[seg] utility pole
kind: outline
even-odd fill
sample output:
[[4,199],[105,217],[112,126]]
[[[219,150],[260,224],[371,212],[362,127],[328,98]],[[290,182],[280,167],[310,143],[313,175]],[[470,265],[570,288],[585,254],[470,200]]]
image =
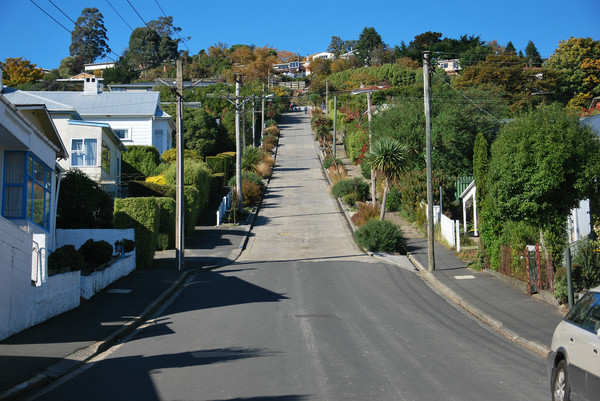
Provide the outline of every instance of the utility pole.
[[336,159],[337,129],[337,96],[334,95],[334,119],[333,140],[333,156],[334,160]]
[[328,100],[329,94],[329,81],[326,81],[326,96],[325,111],[325,115],[329,116]]
[[240,209],[243,201],[242,196],[241,169],[241,149],[240,126],[240,75],[236,74],[235,102],[236,116],[235,114],[236,137],[236,184],[237,198],[238,198],[236,206],[238,210]]
[[184,168],[183,135],[183,68],[182,59],[180,58],[176,61],[177,77],[177,112],[176,116],[177,120],[177,132],[176,161],[177,165],[176,174],[176,249],[178,265],[178,270],[182,270],[184,266],[184,188],[183,184]]
[[[367,111],[368,115],[369,137],[369,152],[372,148],[372,134],[371,130],[372,110],[372,93],[370,90],[367,94]],[[375,206],[377,202],[376,195],[376,179],[375,170],[371,167],[371,194],[373,205]],[[383,204],[382,207],[386,207]]]
[[246,102],[243,102],[242,107],[242,128],[241,133],[242,131],[242,138],[243,140],[242,143],[244,149],[246,146],[246,113],[245,106]]
[[255,97],[253,94],[252,101],[252,142],[253,146],[257,146],[256,139],[256,130],[255,105]]
[[261,122],[261,141],[264,136],[265,120],[265,86],[263,82],[262,89],[262,103]]
[[427,220],[428,242],[428,270],[431,272],[435,270],[434,239],[433,195],[432,176],[432,154],[431,125],[430,72],[429,60],[430,58],[430,51],[423,51],[424,95],[424,106],[426,121],[426,137],[427,191]]

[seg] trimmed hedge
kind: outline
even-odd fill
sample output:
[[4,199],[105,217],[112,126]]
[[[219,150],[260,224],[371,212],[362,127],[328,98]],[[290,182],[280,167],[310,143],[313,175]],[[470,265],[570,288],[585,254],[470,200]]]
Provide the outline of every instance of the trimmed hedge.
[[48,258],[48,271],[49,277],[58,273],[81,270],[84,266],[84,257],[77,251],[73,245],[64,245],[50,254]]
[[155,198],[160,210],[160,216],[159,231],[157,235],[157,250],[163,250],[174,248],[175,242],[175,236],[176,204],[175,200],[169,197],[159,197]]
[[[198,196],[197,200],[198,204],[198,210],[201,211],[207,207],[210,198],[211,180],[211,172],[208,166],[203,162],[195,160],[184,160],[184,174],[183,181],[185,186],[192,186],[198,190]],[[176,172],[177,166],[173,164],[163,173],[168,184],[172,185],[176,185]],[[195,224],[196,220],[193,221]]]
[[184,226],[184,231],[186,235],[191,235],[194,231],[194,229],[200,215],[201,209],[199,208],[200,200],[200,195],[199,191],[195,188],[191,186],[184,186],[185,209]]
[[92,272],[101,265],[107,263],[111,260],[113,253],[113,248],[111,244],[104,240],[96,241],[89,239],[78,249],[78,252],[83,255],[86,268],[88,274]]
[[225,157],[221,156],[207,156],[206,159],[206,163],[211,170],[215,173],[225,173],[226,165]]
[[[158,151],[154,146],[136,145],[131,145],[127,147],[127,152],[122,152],[122,161],[129,165],[121,171],[124,173],[136,173],[141,174],[147,177],[153,175],[160,162],[160,156]],[[129,171],[129,167],[133,169],[133,171]]]
[[153,258],[157,243],[157,235],[159,231],[160,217],[160,211],[159,206],[155,198],[150,197],[115,199],[114,206],[114,223],[116,228],[134,228],[135,232],[136,250],[136,264],[137,268],[148,268],[152,267]]

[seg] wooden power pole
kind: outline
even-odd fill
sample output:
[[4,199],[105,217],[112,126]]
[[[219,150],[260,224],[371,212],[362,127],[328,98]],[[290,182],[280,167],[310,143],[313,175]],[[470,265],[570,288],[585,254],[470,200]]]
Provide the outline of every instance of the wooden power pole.
[[176,61],[177,76],[176,80],[177,84],[177,112],[176,116],[177,120],[176,147],[176,161],[177,165],[176,174],[176,249],[178,265],[178,270],[182,270],[184,266],[184,184],[183,186],[184,166],[183,137],[183,64],[181,58]]
[[430,67],[429,63],[430,59],[430,51],[423,51],[424,95],[424,106],[426,121],[426,142],[427,186],[427,218],[428,246],[428,269],[430,272],[435,270],[434,239],[433,195],[432,174],[432,151],[431,128],[431,112]]

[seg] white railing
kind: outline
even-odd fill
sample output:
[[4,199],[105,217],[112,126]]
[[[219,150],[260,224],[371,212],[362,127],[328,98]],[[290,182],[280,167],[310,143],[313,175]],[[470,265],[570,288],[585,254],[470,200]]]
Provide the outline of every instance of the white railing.
[[222,200],[216,213],[216,225],[218,226],[222,224],[222,221],[227,211],[230,210],[231,206],[231,191],[225,196],[224,196]]

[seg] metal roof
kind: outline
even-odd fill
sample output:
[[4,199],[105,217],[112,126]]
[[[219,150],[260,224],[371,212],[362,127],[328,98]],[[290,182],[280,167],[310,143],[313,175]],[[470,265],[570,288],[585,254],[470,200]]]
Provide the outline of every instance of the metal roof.
[[[34,98],[37,104],[44,103],[50,111],[76,110],[84,118],[91,116],[141,116],[156,117],[160,104],[160,92],[103,92],[91,94],[83,92],[33,91],[18,91],[12,90],[4,93],[13,104],[31,104]],[[162,117],[170,116],[165,113],[158,113]]]

